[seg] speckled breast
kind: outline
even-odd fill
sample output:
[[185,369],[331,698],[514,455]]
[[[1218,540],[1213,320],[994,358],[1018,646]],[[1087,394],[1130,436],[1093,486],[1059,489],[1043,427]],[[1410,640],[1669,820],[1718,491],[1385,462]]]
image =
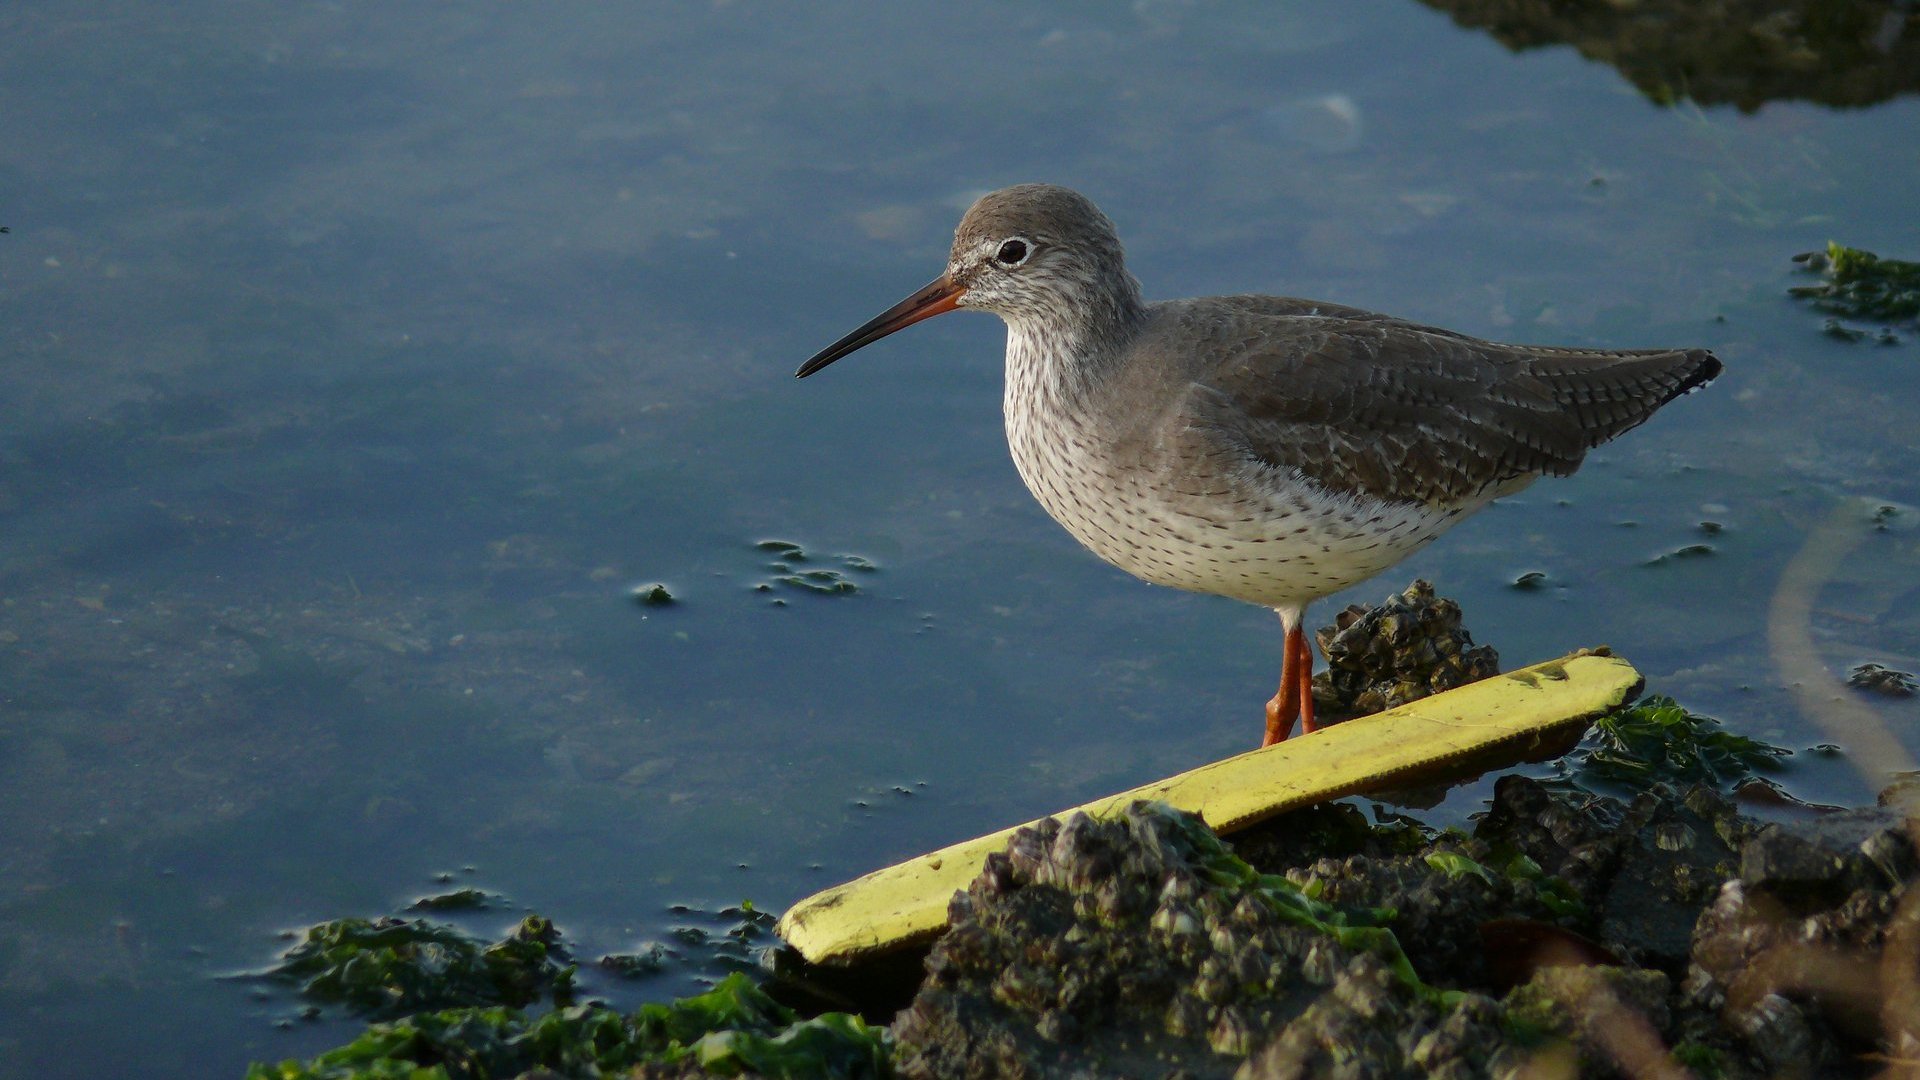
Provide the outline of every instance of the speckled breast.
[[1368,579],[1403,559],[1469,512],[1365,499],[1325,491],[1300,474],[1225,455],[1203,457],[1144,449],[1138,442],[1122,445],[1073,409],[1035,407],[1052,403],[1037,395],[1023,399],[1021,384],[1010,380],[1006,404],[1007,436],[1016,468],[1041,505],[1081,543],[1109,563],[1149,582],[1276,607],[1296,606]]

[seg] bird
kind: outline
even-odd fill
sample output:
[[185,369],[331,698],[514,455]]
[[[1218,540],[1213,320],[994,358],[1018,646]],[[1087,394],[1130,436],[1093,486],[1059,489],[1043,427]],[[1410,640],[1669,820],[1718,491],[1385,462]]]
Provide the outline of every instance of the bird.
[[1007,324],[1003,420],[1013,463],[1045,512],[1098,557],[1146,582],[1257,604],[1276,611],[1284,631],[1279,688],[1266,706],[1263,746],[1317,730],[1312,695],[1313,652],[1301,628],[1308,604],[1391,568],[1494,499],[1517,492],[1542,476],[1570,476],[1590,450],[1641,424],[1671,400],[1709,384],[1723,364],[1702,348],[1607,350],[1498,343],[1360,308],[1283,296],[1235,295],[1146,302],[1111,221],[1088,197],[1066,187],[1034,183],[994,190],[975,201],[958,224],[944,273],[811,357],[795,373],[801,379],[909,325],[958,309],[991,312]]

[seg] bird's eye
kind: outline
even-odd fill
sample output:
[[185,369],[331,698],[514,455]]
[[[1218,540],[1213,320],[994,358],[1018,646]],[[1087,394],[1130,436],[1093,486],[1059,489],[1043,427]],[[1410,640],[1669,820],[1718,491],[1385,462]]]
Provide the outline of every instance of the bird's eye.
[[1030,252],[1029,245],[1025,241],[1018,239],[1009,239],[1000,246],[996,254],[997,261],[1004,266],[1011,267],[1017,266],[1026,260]]

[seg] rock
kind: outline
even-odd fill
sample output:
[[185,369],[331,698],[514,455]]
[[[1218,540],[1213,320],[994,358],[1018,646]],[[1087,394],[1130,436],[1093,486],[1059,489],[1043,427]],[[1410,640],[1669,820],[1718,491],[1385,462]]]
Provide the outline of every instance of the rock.
[[1920,817],[1920,772],[1895,773],[1893,781],[1877,794],[1876,804],[1911,819]]
[[[1593,964],[1641,954],[1684,968],[1685,944],[1699,907],[1717,882],[1704,865],[1730,873],[1736,859],[1717,817],[1732,810],[1710,791],[1583,814],[1529,780],[1504,781],[1495,803],[1505,822],[1473,838],[1447,832],[1409,851],[1404,836],[1379,846],[1359,843],[1344,812],[1323,811],[1327,855],[1311,859],[1310,833],[1271,851],[1294,861],[1281,876],[1244,863],[1194,818],[1139,803],[1114,820],[1045,821],[1017,833],[950,908],[954,926],[931,950],[919,994],[895,1022],[896,1063],[902,1076],[1483,1076],[1515,1073],[1533,1057],[1513,1034],[1524,1029],[1565,1038],[1576,1069],[1614,1060],[1606,1033],[1627,1024],[1641,1049],[1660,1054],[1683,1022],[1735,1045],[1708,1017],[1720,1004],[1711,994],[1683,1000],[1659,968]],[[1515,940],[1484,929],[1505,922],[1555,934],[1561,924],[1608,926],[1636,942],[1563,951],[1559,966],[1532,968],[1505,1000],[1492,996],[1485,943]],[[1592,907],[1523,852],[1516,839],[1559,867],[1584,872]],[[1675,909],[1636,928],[1623,906],[1663,903]],[[1622,910],[1610,920],[1606,898],[1617,890]],[[1541,828],[1520,829],[1522,807]],[[1697,1054],[1722,1054],[1720,1045],[1701,1044]]]
[[1267,873],[1283,873],[1325,857],[1340,858],[1355,855],[1382,857],[1417,852],[1431,840],[1431,831],[1410,817],[1397,817],[1374,824],[1358,807],[1345,802],[1336,802],[1290,811],[1234,834],[1234,851],[1255,867]]
[[1535,861],[1547,874],[1563,879],[1587,911],[1574,925],[1627,958],[1677,975],[1684,972],[1698,914],[1738,864],[1735,845],[1747,831],[1734,806],[1709,788],[1696,787],[1681,801],[1662,791],[1642,794],[1629,805],[1598,796],[1584,796],[1579,804],[1552,795],[1542,784],[1524,777],[1507,776],[1496,783],[1493,805],[1475,833],[1487,843],[1511,845]]
[[[1444,1007],[1415,978],[1395,935],[1354,918],[1344,899],[1402,898],[1409,931],[1471,935],[1472,919],[1490,907],[1471,886],[1448,898],[1454,878],[1410,855],[1329,865],[1307,885],[1254,871],[1195,819],[1152,804],[1137,804],[1115,820],[1046,821],[1020,831],[952,905],[953,927],[931,950],[926,983],[894,1024],[898,1069],[905,1077],[1165,1075],[1182,1069],[1194,1077],[1242,1075],[1344,1075],[1320,1066],[1339,1061],[1368,1075],[1423,1075],[1414,1055],[1441,1071],[1474,1076],[1498,1046],[1497,1013],[1486,1000]],[[1282,1060],[1302,1062],[1303,1072],[1276,1071]]]
[[1697,787],[1681,803],[1649,794],[1637,798],[1628,810],[1618,836],[1617,869],[1595,900],[1597,937],[1637,962],[1679,975],[1684,972],[1699,911],[1715,896],[1721,882],[1733,871],[1737,855],[1723,835],[1738,828],[1735,808],[1708,788]]
[[1454,835],[1444,835],[1419,853],[1377,858],[1354,856],[1339,860],[1328,858],[1289,872],[1288,877],[1326,902],[1345,909],[1389,909],[1395,914],[1389,923],[1422,978],[1445,985],[1485,986],[1489,983],[1479,929],[1488,920],[1515,915],[1551,921],[1555,914],[1529,879],[1507,875],[1504,866],[1489,867],[1494,855],[1485,843]]
[[[542,1018],[476,1005],[396,1023],[437,1025],[422,1042],[390,1024],[370,1029],[364,1050],[379,1067],[443,1061],[465,1041],[503,1046],[526,1075],[615,1052],[649,1078],[724,1075],[1074,1078],[1118,1076],[1214,1080],[1292,1077],[1718,1076],[1734,1080],[1867,1075],[1869,1054],[1902,1061],[1920,1051],[1920,906],[1909,895],[1920,868],[1903,816],[1883,806],[1758,827],[1706,786],[1678,795],[1658,783],[1627,802],[1508,775],[1471,836],[1400,821],[1370,827],[1359,809],[1338,805],[1289,815],[1248,836],[1246,861],[1194,816],[1142,802],[1109,819],[1047,820],[1017,831],[949,905],[951,927],[933,946],[888,1039],[847,1012],[802,1019],[733,975],[710,995],[625,1016],[595,1005],[558,1009]],[[552,962],[559,934],[539,919],[520,946]],[[859,969],[840,985],[873,984],[874,969]],[[1882,799],[1904,804],[1898,784]]]
[[1320,629],[1315,635],[1328,666],[1313,679],[1315,706],[1331,714],[1368,715],[1499,673],[1498,658],[1492,647],[1476,647],[1461,624],[1461,609],[1453,600],[1437,597],[1430,583],[1418,579],[1404,592],[1371,609],[1353,605],[1336,615],[1334,624]]
[[1515,989],[1503,999],[1508,1022],[1522,1029],[1557,1036],[1575,1043],[1583,1059],[1620,1062],[1626,1075],[1661,1075],[1667,1063],[1662,1061],[1672,1020],[1668,1002],[1671,987],[1666,975],[1656,971],[1610,966],[1555,966],[1540,969],[1528,983]]
[[1691,997],[1719,1005],[1726,1025],[1742,1039],[1746,1052],[1781,1075],[1819,1075],[1840,1055],[1895,1046],[1920,1036],[1920,992],[1911,976],[1887,979],[1881,970],[1894,942],[1920,940],[1920,912],[1902,901],[1920,869],[1903,817],[1878,806],[1825,815],[1809,821],[1774,824],[1758,829],[1742,846],[1738,876],[1724,883],[1697,923],[1686,990]]
[[1916,682],[1914,674],[1873,663],[1863,663],[1852,668],[1849,673],[1848,684],[1856,688],[1891,697],[1912,697],[1920,690],[1920,682]]
[[1295,1078],[1359,1078],[1381,1076],[1487,1076],[1504,1043],[1501,1010],[1485,995],[1467,994],[1447,1009],[1406,990],[1374,956],[1362,954],[1339,972],[1329,990],[1284,1026],[1280,1034],[1234,1073],[1235,1080],[1291,1080]]
[[1912,876],[1916,870],[1915,852],[1902,816],[1887,808],[1873,807],[1828,814],[1808,821],[1769,825],[1759,830],[1740,852],[1739,876],[1743,883],[1793,907],[1808,910],[1831,905],[1860,889],[1884,890]]

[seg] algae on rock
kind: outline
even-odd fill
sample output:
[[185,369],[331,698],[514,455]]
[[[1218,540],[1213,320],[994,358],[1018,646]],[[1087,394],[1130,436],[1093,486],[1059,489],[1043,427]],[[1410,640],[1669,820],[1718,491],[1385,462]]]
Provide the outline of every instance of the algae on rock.
[[1718,720],[1688,711],[1669,697],[1652,696],[1596,721],[1577,749],[1555,764],[1561,782],[1586,790],[1643,791],[1659,783],[1681,786],[1704,783],[1725,791],[1763,772],[1778,771],[1789,750],[1727,730]]
[[619,1075],[643,1078],[750,1075],[817,1080],[882,1080],[891,1075],[886,1033],[844,1013],[804,1019],[772,999],[737,972],[706,993],[669,1004],[644,1005],[631,1017],[598,1005],[572,1006],[534,1017],[503,1006],[446,1010],[373,1025],[355,1042],[308,1061],[253,1066],[246,1080],[501,1080],[532,1075],[557,1080],[582,1080]]
[[1808,270],[1824,275],[1821,284],[1791,287],[1789,294],[1807,300],[1817,309],[1837,317],[1826,324],[1826,331],[1833,336],[1856,341],[1868,336],[1866,331],[1850,328],[1838,320],[1843,318],[1887,324],[1878,335],[1878,341],[1890,344],[1899,342],[1891,326],[1899,324],[1920,325],[1920,263],[1880,257],[1873,253],[1830,242],[1825,250],[1793,256]]
[[272,978],[300,983],[301,993],[314,1001],[341,1004],[371,1017],[395,1017],[454,1006],[495,1005],[523,1007],[550,993],[559,1005],[570,1001],[573,972],[552,922],[531,914],[499,942],[488,945],[452,927],[423,920],[345,918],[312,926],[267,974]]

